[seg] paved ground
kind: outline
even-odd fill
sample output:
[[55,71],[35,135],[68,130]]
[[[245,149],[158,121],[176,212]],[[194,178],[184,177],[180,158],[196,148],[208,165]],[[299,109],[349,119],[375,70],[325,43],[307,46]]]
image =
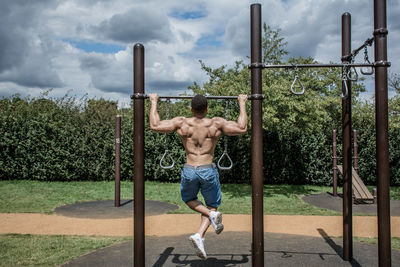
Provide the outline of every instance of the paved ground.
[[[220,235],[210,234],[206,235],[206,249],[208,253],[208,260],[202,261],[195,255],[186,235],[170,237],[146,237],[146,266],[251,266],[252,259],[251,254],[251,232],[224,232]],[[343,261],[341,257],[342,253],[342,239],[330,239],[322,230],[320,238],[304,236],[281,234],[264,234],[265,244],[264,252],[265,266],[372,266],[378,266],[377,246],[354,242],[354,260],[350,262]],[[77,259],[71,261],[62,267],[106,266],[133,266],[133,242],[129,241],[93,252]],[[392,266],[400,266],[400,251],[392,250]]]
[[[167,203],[146,201],[146,266],[251,266],[251,215],[240,215],[224,214],[225,231],[219,236],[215,235],[211,227],[206,238],[206,248],[209,256],[206,261],[201,261],[195,254],[187,238],[199,227],[200,216],[196,214],[160,214],[177,207]],[[377,246],[358,243],[354,243],[354,259],[351,263],[341,260],[342,240],[329,238],[342,235],[342,216],[336,216],[264,215],[265,243],[265,265],[272,266],[377,266]],[[120,236],[133,236],[132,201],[121,201],[126,204],[119,208],[113,207],[113,200],[82,203],[56,208],[56,214],[51,215],[41,214],[12,213],[0,214],[0,233],[87,235]],[[71,261],[64,266],[132,266],[133,258],[133,243],[130,241],[93,252]],[[353,236],[372,237],[377,237],[377,216],[353,216]],[[336,208],[341,206],[341,198],[330,199],[322,194],[307,197],[303,200],[320,205],[324,201],[329,204],[336,203]],[[392,216],[391,221],[391,232],[393,237],[400,237],[400,216]],[[400,266],[400,250],[392,250],[392,266]],[[362,213],[357,210],[353,213]]]
[[[57,214],[69,217],[81,218],[100,219],[108,219],[127,218],[133,216],[133,200],[121,200],[121,204],[120,207],[114,207],[114,200],[103,200],[99,201],[84,202],[78,203],[58,207],[53,211]],[[178,209],[179,207],[175,205],[169,203],[149,200],[145,200],[145,212],[146,216],[151,216],[156,215],[163,214],[171,210]]]
[[[316,207],[332,210],[338,211],[342,212],[342,202],[343,200],[341,196],[335,197],[329,193],[322,193],[320,194],[307,195],[303,197],[303,201],[311,205],[318,206]],[[377,215],[377,204],[353,204],[353,215]],[[391,216],[400,216],[400,200],[390,200],[390,208]]]

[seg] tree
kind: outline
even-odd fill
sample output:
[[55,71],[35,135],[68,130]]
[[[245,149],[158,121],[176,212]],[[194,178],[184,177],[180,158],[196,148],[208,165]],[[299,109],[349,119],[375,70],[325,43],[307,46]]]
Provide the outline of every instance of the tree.
[[271,64],[276,64],[280,63],[283,57],[288,54],[284,47],[288,44],[283,38],[279,36],[281,29],[274,30],[268,25],[264,22],[263,29],[264,35],[262,39],[263,62]]
[[395,73],[391,73],[388,78],[389,86],[396,90],[396,93],[400,94],[400,78],[399,74]]

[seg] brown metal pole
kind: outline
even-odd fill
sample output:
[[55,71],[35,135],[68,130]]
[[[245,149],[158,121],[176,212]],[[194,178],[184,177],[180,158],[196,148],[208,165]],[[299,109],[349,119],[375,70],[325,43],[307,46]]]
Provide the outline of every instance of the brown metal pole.
[[378,209],[378,244],[379,266],[391,266],[391,243],[390,220],[390,183],[389,160],[388,129],[388,98],[387,75],[387,44],[386,5],[386,0],[374,0],[374,23],[375,61],[384,63],[375,67],[375,95],[376,117],[376,150],[377,172]]
[[358,145],[357,134],[357,130],[354,129],[353,132],[353,151],[354,157],[353,155],[354,163],[354,169],[358,175],[359,172],[358,161]]
[[115,143],[115,197],[114,206],[119,208],[120,204],[120,155],[121,147],[120,149],[121,133],[121,116],[117,114],[116,119],[116,128],[115,132],[116,136]]
[[[252,266],[264,266],[264,240],[263,195],[263,153],[262,126],[262,99],[251,101],[252,142]],[[261,63],[261,4],[252,4],[251,7],[251,63]],[[262,94],[262,68],[251,68],[251,94]]]
[[333,167],[333,196],[337,197],[337,170],[338,172],[337,163],[337,145],[336,138],[337,140],[336,134],[336,130],[333,130]]
[[[353,257],[352,223],[352,162],[351,139],[351,82],[348,80],[342,82],[342,86],[344,89],[347,84],[347,93],[342,100],[342,132],[343,140],[342,144],[343,162],[343,259],[346,261],[351,261]],[[342,57],[351,54],[351,14],[346,12],[342,16]]]
[[[145,206],[144,191],[144,99],[135,99],[134,102],[134,267],[141,267],[145,266],[145,223],[144,210]],[[144,94],[144,48],[142,44],[135,44],[134,49],[134,93],[140,93]]]

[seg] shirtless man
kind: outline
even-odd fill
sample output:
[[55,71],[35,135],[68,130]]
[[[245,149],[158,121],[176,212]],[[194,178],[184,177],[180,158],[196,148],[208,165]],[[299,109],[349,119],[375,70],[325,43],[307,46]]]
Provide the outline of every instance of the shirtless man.
[[[228,121],[221,117],[205,118],[208,110],[206,97],[199,95],[193,97],[191,105],[191,111],[194,116],[190,118],[180,117],[176,117],[170,120],[160,120],[157,110],[157,103],[159,98],[157,94],[148,94],[151,102],[150,117],[150,128],[155,131],[165,133],[177,132],[181,139],[185,148],[186,154],[186,163],[183,168],[181,174],[181,196],[183,201],[192,209],[201,214],[201,224],[196,234],[192,235],[189,239],[192,243],[198,256],[203,259],[207,258],[204,246],[204,235],[211,223],[216,233],[220,234],[224,228],[222,222],[222,214],[216,210],[221,204],[221,191],[218,170],[213,162],[214,152],[217,142],[222,133],[231,136],[244,134],[247,130],[247,120],[246,107],[247,95],[239,95],[238,99],[240,108],[240,113],[237,122],[232,121]],[[197,196],[200,189],[206,205],[199,201]]]

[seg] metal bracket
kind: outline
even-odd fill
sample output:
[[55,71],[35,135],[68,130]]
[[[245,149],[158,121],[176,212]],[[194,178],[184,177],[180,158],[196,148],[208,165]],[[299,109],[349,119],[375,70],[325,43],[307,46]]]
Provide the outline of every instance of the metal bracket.
[[382,60],[378,61],[377,61],[373,63],[374,67],[389,67],[391,66],[391,62],[386,61]]
[[256,62],[250,64],[249,63],[248,68],[252,69],[253,68],[262,68],[264,67],[264,63]]
[[248,99],[251,100],[262,100],[266,97],[265,96],[264,94],[253,94],[249,95]]
[[131,95],[131,99],[144,99],[148,96],[146,94],[140,93],[136,93]]
[[341,59],[342,62],[350,62],[352,60],[353,56],[353,54],[347,54],[349,55],[342,56]]
[[376,28],[373,32],[373,35],[376,36],[384,36],[388,34],[388,29],[386,28],[379,28],[377,30]]

